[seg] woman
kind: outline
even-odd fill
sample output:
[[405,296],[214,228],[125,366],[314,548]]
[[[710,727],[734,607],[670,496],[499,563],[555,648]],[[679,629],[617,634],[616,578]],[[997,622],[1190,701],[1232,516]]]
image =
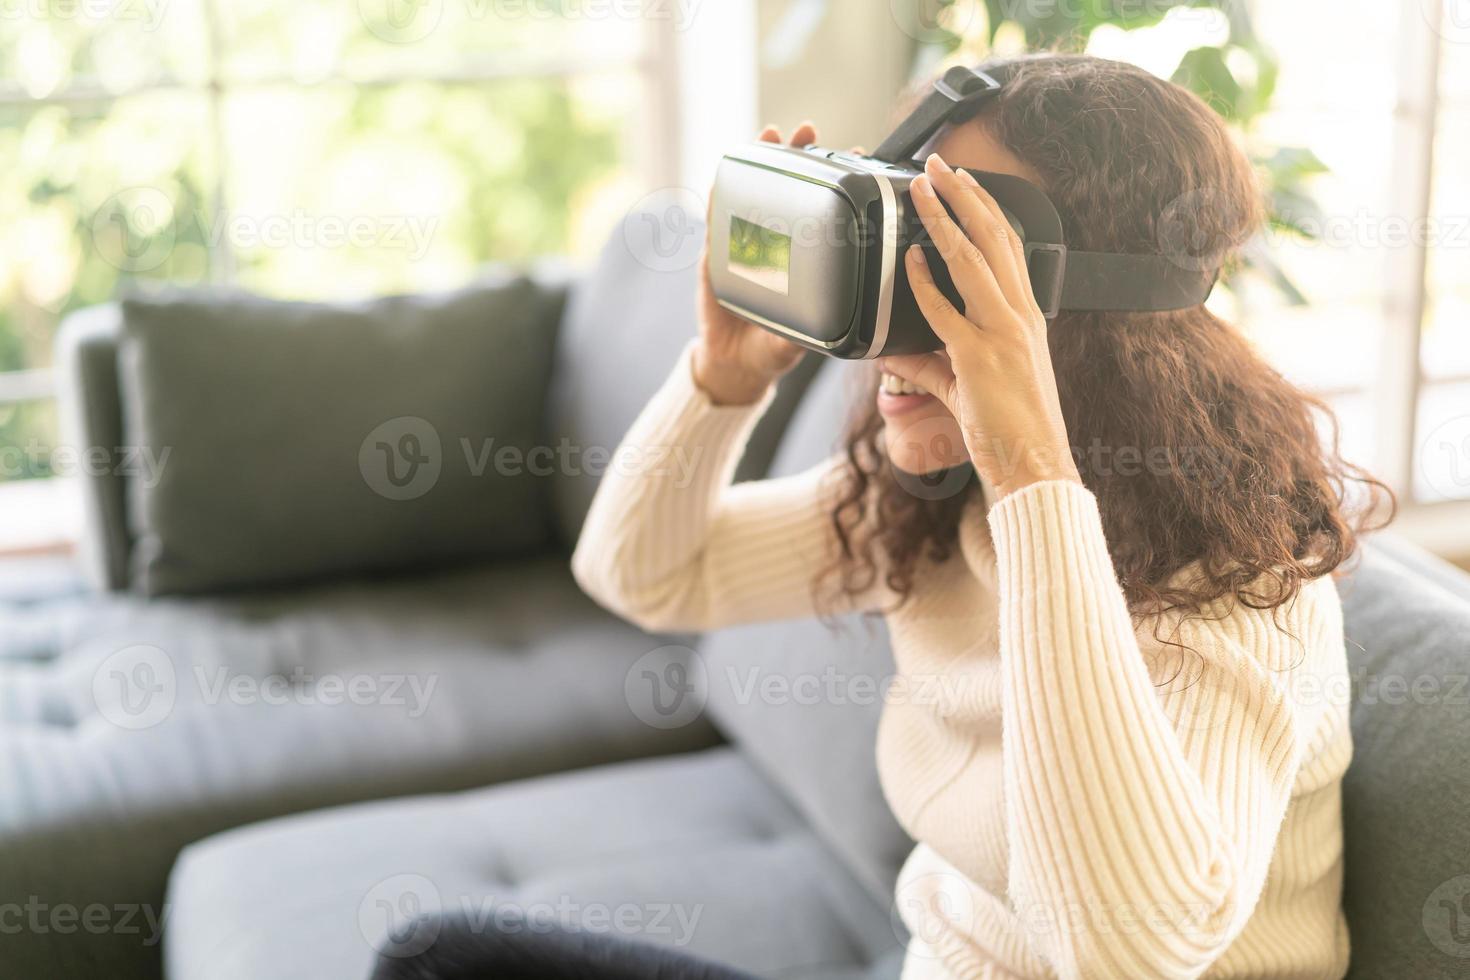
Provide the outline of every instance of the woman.
[[[736,623],[858,609],[886,615],[899,675],[940,680],[944,697],[886,704],[877,753],[886,799],[917,844],[898,881],[899,906],[912,934],[903,977],[1342,977],[1350,948],[1340,902],[1342,871],[1340,781],[1351,754],[1346,701],[1325,696],[1346,674],[1340,605],[1330,574],[1353,552],[1360,519],[1385,491],[1319,442],[1312,415],[1323,407],[1288,384],[1232,328],[1201,307],[1172,312],[1063,314],[1047,325],[1031,293],[1020,246],[990,196],[956,167],[1015,173],[1043,187],[1058,207],[1073,247],[1110,252],[1160,252],[1185,221],[1189,243],[1219,243],[1213,262],[1252,232],[1259,212],[1252,170],[1214,113],[1186,91],[1129,66],[1081,56],[1041,56],[985,66],[1005,87],[977,118],[940,134],[912,196],[964,301],[957,310],[937,290],[919,249],[906,255],[908,277],[944,351],[884,359],[843,454],[801,476],[731,486],[731,470],[778,377],[798,360],[796,347],[723,311],[703,284],[698,335],[626,438],[634,446],[678,447],[699,463],[692,485],[669,473],[609,473],[600,487],[572,562],[579,583],[605,605],[651,631],[704,630]],[[791,140],[800,146],[816,138],[806,125]]]

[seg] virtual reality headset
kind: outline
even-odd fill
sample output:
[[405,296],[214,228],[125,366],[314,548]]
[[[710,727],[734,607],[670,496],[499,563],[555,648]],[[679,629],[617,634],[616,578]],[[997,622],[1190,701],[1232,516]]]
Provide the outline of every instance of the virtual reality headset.
[[[870,156],[811,147],[795,148],[757,141],[726,154],[719,167],[711,199],[710,274],[714,295],[723,307],[805,347],[830,356],[853,359],[932,351],[942,346],[918,308],[907,281],[903,256],[910,243],[924,247],[937,285],[961,309],[962,302],[913,205],[908,185],[924,168],[914,156],[944,125],[971,119],[1002,86],[985,72],[958,66],[948,71],[912,114]],[[1192,307],[1207,299],[1219,271],[1157,254],[1104,253],[1068,249],[1057,210],[1041,188],[1016,176],[972,170],[973,177],[993,196],[1024,243],[1029,276],[1038,305],[1049,320],[1062,311],[1162,311]]]

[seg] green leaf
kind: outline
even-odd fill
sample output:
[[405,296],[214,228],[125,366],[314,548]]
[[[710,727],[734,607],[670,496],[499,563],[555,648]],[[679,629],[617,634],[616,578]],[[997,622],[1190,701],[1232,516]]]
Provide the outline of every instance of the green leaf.
[[1260,162],[1269,172],[1274,181],[1296,180],[1329,172],[1328,166],[1309,148],[1301,147],[1282,147],[1276,149],[1272,154]]
[[[1000,28],[1007,18],[1007,9],[1010,4],[1005,0],[985,0],[985,6],[987,14],[988,34],[988,43],[993,43]],[[960,41],[956,37],[956,47]]]
[[1085,37],[1099,26],[1106,24],[1129,30],[1152,26],[1162,21],[1168,12],[1175,7],[1191,5],[1188,0],[1160,0],[1150,3],[1142,3],[1138,0],[1088,0],[1080,5],[1080,15],[1077,20],[1077,28]]
[[1274,257],[1263,239],[1258,236],[1246,243],[1241,253],[1241,264],[1243,268],[1262,277],[1273,286],[1289,306],[1307,306],[1310,302],[1290,278]]
[[1223,50],[1215,47],[1200,47],[1187,52],[1172,76],[1172,80],[1192,90],[1228,120],[1237,121],[1242,97],[1242,89],[1225,63]]
[[1286,230],[1305,238],[1315,240],[1320,237],[1319,230],[1324,226],[1326,218],[1321,206],[1313,199],[1304,193],[1284,187],[1276,187],[1269,193],[1269,210],[1268,219],[1272,226],[1280,230]]

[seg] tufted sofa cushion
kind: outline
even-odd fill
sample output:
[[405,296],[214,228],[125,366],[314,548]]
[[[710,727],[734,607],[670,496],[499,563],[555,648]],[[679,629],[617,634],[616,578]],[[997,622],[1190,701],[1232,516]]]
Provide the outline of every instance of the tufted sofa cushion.
[[171,878],[166,964],[170,980],[310,980],[366,976],[377,947],[407,954],[432,942],[433,930],[415,917],[442,910],[482,922],[504,906],[594,929],[625,931],[743,967],[759,975],[804,980],[860,977],[898,946],[886,909],[850,878],[782,797],[733,750],[724,748],[660,760],[642,761],[464,793],[364,805],[279,820],[215,837],[185,850]]
[[[562,559],[552,558],[402,579],[346,583],[301,593],[142,602],[126,594],[68,596],[0,604],[0,901],[143,909],[162,913],[165,877],[178,850],[193,840],[254,820],[362,799],[461,788],[605,762],[709,746],[717,737],[705,721],[667,731],[644,724],[625,687],[625,676],[641,656],[668,643],[613,620],[580,593]],[[67,933],[28,930],[2,937],[4,975],[157,977],[158,951],[146,932],[109,930]]]

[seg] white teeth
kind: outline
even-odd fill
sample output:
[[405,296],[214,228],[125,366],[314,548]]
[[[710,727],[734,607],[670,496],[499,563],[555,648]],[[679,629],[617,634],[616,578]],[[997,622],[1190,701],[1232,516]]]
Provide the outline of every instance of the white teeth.
[[927,390],[920,386],[890,373],[884,372],[881,377],[881,389],[885,392],[892,394],[914,394],[921,395],[928,394]]

